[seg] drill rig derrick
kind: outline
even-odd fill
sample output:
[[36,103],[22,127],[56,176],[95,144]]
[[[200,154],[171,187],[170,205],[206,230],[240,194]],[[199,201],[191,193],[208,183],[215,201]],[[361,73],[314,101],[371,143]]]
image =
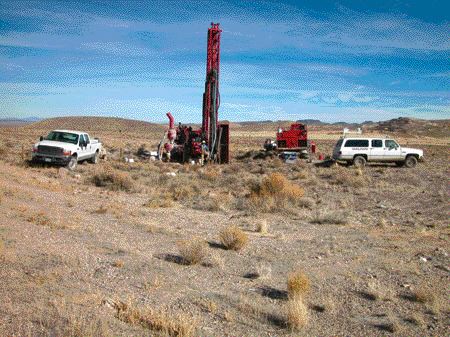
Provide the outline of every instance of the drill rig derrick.
[[220,104],[219,82],[220,60],[220,36],[221,30],[218,24],[211,23],[207,36],[207,53],[206,72],[205,91],[203,95],[202,122],[201,129],[195,130],[191,127],[180,125],[175,129],[174,124],[174,120],[170,112],[167,115],[169,119],[169,128],[158,150],[160,159],[164,151],[169,160],[180,162],[186,162],[192,160],[198,160],[202,154],[202,146],[206,145],[209,150],[209,156],[208,161],[219,163],[229,163],[229,123],[218,123],[218,111]]

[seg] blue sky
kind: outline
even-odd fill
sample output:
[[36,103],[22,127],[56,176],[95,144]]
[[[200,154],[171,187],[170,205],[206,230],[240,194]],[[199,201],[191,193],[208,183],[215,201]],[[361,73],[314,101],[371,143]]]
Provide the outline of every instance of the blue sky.
[[178,121],[198,123],[201,119],[201,105],[205,77],[206,33],[211,21],[220,22],[222,30],[221,59],[221,97],[220,118],[234,121],[294,119],[312,118],[330,122],[347,121],[383,120],[403,116],[422,118],[450,118],[449,95],[450,69],[449,8],[444,1],[326,1],[169,1],[0,1],[0,117],[49,117],[71,115],[112,116],[165,122],[165,113],[170,110]]

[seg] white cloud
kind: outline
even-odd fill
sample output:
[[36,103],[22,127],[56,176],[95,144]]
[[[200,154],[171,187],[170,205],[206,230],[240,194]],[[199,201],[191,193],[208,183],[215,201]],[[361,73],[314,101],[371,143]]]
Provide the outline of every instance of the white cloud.
[[148,49],[121,42],[87,42],[81,44],[81,48],[112,54],[116,55],[129,56],[146,56],[151,55],[152,51]]

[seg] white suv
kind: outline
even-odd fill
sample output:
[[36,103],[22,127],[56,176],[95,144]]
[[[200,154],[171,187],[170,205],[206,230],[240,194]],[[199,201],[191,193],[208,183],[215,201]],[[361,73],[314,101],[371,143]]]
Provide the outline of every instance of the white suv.
[[354,164],[355,166],[362,167],[368,162],[393,162],[400,166],[404,165],[409,168],[415,167],[418,161],[423,160],[423,150],[418,149],[406,148],[401,147],[395,140],[386,138],[370,138],[360,137],[354,138],[348,137],[344,137],[339,139],[333,150],[333,159],[341,161],[345,161],[350,164]]

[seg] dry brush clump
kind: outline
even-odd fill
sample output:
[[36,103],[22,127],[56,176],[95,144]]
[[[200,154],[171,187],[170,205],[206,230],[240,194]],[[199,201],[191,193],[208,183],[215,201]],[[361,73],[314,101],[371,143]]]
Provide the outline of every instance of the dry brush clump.
[[436,300],[436,296],[435,293],[432,288],[426,285],[422,285],[417,287],[417,288],[412,290],[411,298],[415,301],[421,303],[427,304],[430,305],[435,304]]
[[170,208],[174,206],[174,201],[172,196],[168,193],[159,193],[155,192],[150,198],[143,206],[151,208]]
[[94,185],[98,187],[104,187],[111,190],[116,191],[126,191],[128,192],[133,190],[134,186],[134,182],[130,177],[128,173],[119,171],[111,167],[106,167],[103,171],[94,173],[91,180]]
[[182,240],[177,243],[178,249],[183,263],[187,265],[192,265],[197,264],[203,262],[207,255],[207,245],[205,241],[199,238],[195,238],[190,240]]
[[309,314],[307,306],[303,298],[301,297],[294,298],[289,298],[286,304],[286,321],[287,325],[293,329],[300,329],[304,327],[308,324],[309,320]]
[[228,227],[221,231],[219,236],[221,244],[228,250],[233,250],[238,251],[242,249],[246,245],[248,241],[248,235],[238,227],[234,225]]
[[123,322],[133,325],[138,325],[146,329],[154,331],[166,336],[187,337],[194,336],[197,329],[196,326],[196,320],[183,313],[172,313],[165,310],[157,311],[150,308],[144,309],[137,308],[136,306],[120,302],[114,305],[117,311],[116,317]]
[[288,274],[287,283],[287,289],[289,298],[300,297],[305,297],[310,289],[310,281],[306,274],[301,271],[294,271]]
[[265,219],[260,220],[262,221],[257,222],[256,227],[256,231],[261,234],[263,235],[267,235],[269,231],[269,224],[267,220]]
[[308,324],[309,318],[309,314],[307,304],[305,303],[305,299],[310,289],[310,281],[306,274],[301,271],[294,271],[288,274],[287,282],[288,300],[286,306],[286,323],[293,329],[299,329],[304,327]]
[[370,179],[361,168],[351,168],[336,166],[332,170],[334,179],[333,183],[339,185],[351,187],[362,187],[368,184]]
[[304,195],[304,189],[295,183],[288,180],[286,177],[279,173],[272,173],[259,182],[255,183],[251,188],[249,199],[250,206],[261,211],[272,212],[283,210],[290,209],[294,206],[298,205],[299,201]]

